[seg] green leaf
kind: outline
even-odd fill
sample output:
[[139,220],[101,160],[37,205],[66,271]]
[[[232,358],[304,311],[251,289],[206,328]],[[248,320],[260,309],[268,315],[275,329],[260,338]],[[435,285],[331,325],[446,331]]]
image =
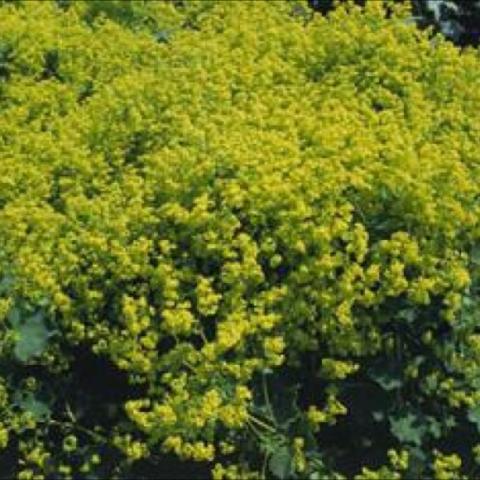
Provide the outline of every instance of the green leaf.
[[292,472],[292,468],[293,464],[290,449],[286,446],[282,446],[276,450],[270,458],[269,463],[269,468],[272,474],[281,480],[283,480],[291,477]]
[[282,447],[284,443],[284,437],[275,433],[266,433],[261,435],[261,439],[260,448],[266,455],[271,455],[278,451]]
[[25,362],[29,361],[30,359],[43,353],[47,346],[49,337],[53,334],[47,328],[44,321],[43,314],[39,312],[29,317],[21,324],[11,322],[18,334],[18,339],[14,349],[14,353],[18,360]]
[[480,404],[476,406],[471,408],[468,412],[467,417],[469,421],[475,424],[479,433],[480,433]]
[[415,309],[413,308],[407,308],[399,311],[396,316],[400,320],[402,320],[408,323],[413,323],[416,318],[417,313]]
[[423,381],[423,390],[427,392],[428,393],[433,392],[437,389],[438,385],[438,381],[437,381],[436,377],[428,375]]
[[433,417],[429,416],[426,418],[428,425],[428,430],[431,435],[435,438],[438,439],[442,437],[441,423]]
[[410,412],[405,415],[400,417],[389,416],[391,434],[392,433],[401,443],[410,443],[419,446],[422,442],[422,438],[425,433],[425,425],[418,425],[418,417]]
[[456,426],[457,424],[455,417],[452,415],[447,415],[444,419],[444,423],[445,427],[450,428],[452,428]]
[[480,245],[477,245],[473,247],[471,251],[470,258],[471,262],[475,265],[480,265]]
[[9,322],[14,329],[16,329],[20,326],[21,320],[21,316],[20,309],[17,307],[13,307],[9,312],[7,317]]
[[427,455],[420,448],[416,447],[406,447],[409,455],[409,464],[407,474],[407,478],[423,478],[423,474],[427,463]]
[[5,275],[0,281],[0,294],[7,294],[10,290],[14,282],[13,283],[13,279],[14,278],[9,275]]
[[36,421],[44,421],[50,417],[51,411],[48,405],[43,401],[35,397],[33,393],[29,391],[26,395],[24,392],[17,392],[15,399],[15,403],[23,410],[32,414],[32,415]]
[[160,30],[154,33],[154,35],[155,39],[160,43],[168,43],[170,39],[171,35],[171,32],[167,30]]

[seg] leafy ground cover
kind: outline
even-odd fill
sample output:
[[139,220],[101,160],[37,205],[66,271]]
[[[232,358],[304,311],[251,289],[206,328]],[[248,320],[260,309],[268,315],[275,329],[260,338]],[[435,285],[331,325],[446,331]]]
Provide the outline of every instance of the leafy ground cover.
[[22,480],[126,478],[302,479],[475,478],[480,457],[479,239],[480,235],[480,59],[473,47],[460,50],[440,36],[416,29],[406,3],[367,2],[365,8],[345,3],[325,16],[312,14],[306,2],[271,1],[15,2],[0,3],[0,476]]

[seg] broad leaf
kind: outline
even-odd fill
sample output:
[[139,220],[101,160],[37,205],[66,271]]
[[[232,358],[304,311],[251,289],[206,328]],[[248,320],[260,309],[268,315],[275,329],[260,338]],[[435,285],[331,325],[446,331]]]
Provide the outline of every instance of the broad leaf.
[[155,39],[160,43],[168,43],[170,39],[171,35],[171,32],[167,30],[160,30],[154,33],[154,35]]
[[36,313],[26,319],[23,323],[19,324],[12,321],[12,323],[18,335],[17,342],[15,346],[14,352],[17,359],[23,362],[27,362],[32,358],[41,354],[46,349],[49,337],[53,334],[46,327],[42,313]]
[[272,474],[281,480],[283,480],[291,477],[292,473],[292,456],[290,450],[287,446],[282,446],[276,450],[270,458],[269,463],[269,468]]
[[19,308],[17,307],[13,307],[9,312],[7,317],[9,322],[14,329],[18,329],[20,327],[21,319],[21,313]]
[[15,403],[23,410],[32,414],[32,415],[36,421],[42,421],[47,419],[50,417],[51,411],[48,405],[43,401],[34,396],[33,392],[29,392],[26,394],[23,392],[17,392],[15,399]]
[[473,247],[470,254],[470,258],[471,262],[475,265],[480,265],[480,246],[478,245],[477,245]]
[[13,279],[10,275],[6,275],[0,279],[0,294],[5,294],[9,292],[14,282],[13,283]]
[[399,417],[389,416],[391,434],[392,433],[401,443],[410,443],[419,446],[422,442],[422,437],[424,436],[426,429],[424,425],[419,424],[417,416],[411,413],[407,413],[406,415]]
[[477,406],[470,408],[467,415],[468,420],[476,425],[477,429],[480,434],[480,405],[477,405]]

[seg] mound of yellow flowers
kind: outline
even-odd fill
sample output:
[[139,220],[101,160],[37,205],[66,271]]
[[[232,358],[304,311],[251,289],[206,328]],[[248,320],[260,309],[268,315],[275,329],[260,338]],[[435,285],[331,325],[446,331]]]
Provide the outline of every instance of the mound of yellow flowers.
[[460,50],[441,38],[415,29],[404,6],[371,0],[364,9],[344,3],[327,17],[320,17],[298,1],[74,1],[0,2],[0,476],[22,480],[120,478],[338,478],[473,478],[479,461],[480,387],[479,245],[480,229],[480,62],[478,50]]

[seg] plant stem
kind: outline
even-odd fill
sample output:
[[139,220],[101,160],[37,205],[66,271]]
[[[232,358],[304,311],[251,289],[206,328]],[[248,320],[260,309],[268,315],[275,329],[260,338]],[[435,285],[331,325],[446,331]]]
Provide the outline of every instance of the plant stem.
[[256,417],[250,414],[248,418],[253,422],[265,429],[273,433],[276,433],[276,429],[270,425],[262,421]]
[[267,452],[264,457],[262,468],[262,471],[261,476],[262,480],[265,480],[266,478],[266,474],[267,464],[269,456]]
[[270,416],[270,420],[276,425],[277,425],[277,423],[269,397],[266,379],[266,375],[262,374],[262,383],[263,393],[268,412]]

